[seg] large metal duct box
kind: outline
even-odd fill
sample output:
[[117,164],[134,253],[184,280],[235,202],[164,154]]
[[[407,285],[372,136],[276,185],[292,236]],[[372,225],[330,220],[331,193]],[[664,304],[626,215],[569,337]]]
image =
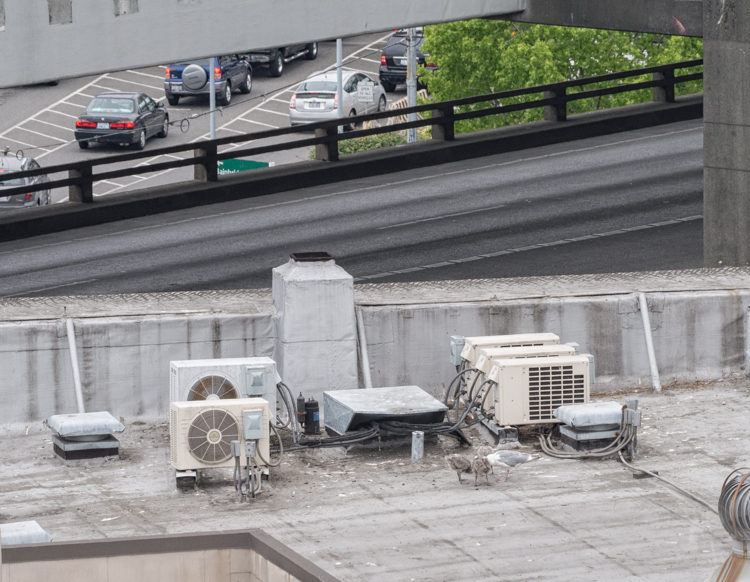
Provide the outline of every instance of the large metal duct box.
[[389,420],[419,424],[439,423],[443,421],[448,407],[417,386],[399,386],[380,388],[330,391],[324,393],[323,409],[325,427],[329,433],[340,435],[359,429],[375,421]]

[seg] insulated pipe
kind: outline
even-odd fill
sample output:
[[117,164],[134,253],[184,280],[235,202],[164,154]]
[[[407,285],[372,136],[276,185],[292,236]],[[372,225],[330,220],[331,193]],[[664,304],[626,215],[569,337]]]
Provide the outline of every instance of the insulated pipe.
[[371,377],[369,360],[364,325],[361,311],[358,307],[356,310],[357,325],[360,350],[360,356],[364,383],[366,389],[373,388]]
[[653,344],[650,320],[646,296],[644,293],[639,293],[640,310],[642,317],[649,361],[653,390],[658,393],[662,392]]
[[78,413],[85,413],[79,369],[74,327],[72,319],[66,318],[66,324],[67,336],[70,354],[71,364],[73,375]]

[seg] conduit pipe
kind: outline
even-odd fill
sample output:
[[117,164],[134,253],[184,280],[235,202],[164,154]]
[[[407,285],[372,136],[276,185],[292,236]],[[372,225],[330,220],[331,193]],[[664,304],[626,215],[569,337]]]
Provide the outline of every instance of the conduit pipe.
[[356,315],[359,344],[363,378],[365,387],[367,389],[373,388],[371,377],[369,358],[367,347],[364,324],[361,309],[356,308]]
[[80,375],[79,369],[76,343],[75,338],[75,331],[72,319],[66,317],[65,321],[72,369],[78,413],[85,413]]
[[640,309],[643,323],[649,362],[653,389],[656,393],[661,393],[662,390],[660,382],[658,369],[653,345],[653,341],[649,314],[646,296],[642,291],[639,296]]

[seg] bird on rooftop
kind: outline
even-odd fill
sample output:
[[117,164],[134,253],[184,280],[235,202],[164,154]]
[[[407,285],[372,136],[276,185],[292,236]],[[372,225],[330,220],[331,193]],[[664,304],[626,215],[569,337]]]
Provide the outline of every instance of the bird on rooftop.
[[[482,445],[484,446],[480,446],[477,450],[477,455],[481,458],[482,458],[486,457],[494,452],[493,448],[487,445]],[[494,471],[491,466],[491,471],[494,475]]]
[[490,463],[486,457],[475,456],[472,465],[472,470],[475,475],[475,487],[477,484],[477,480],[479,475],[484,475],[487,481],[487,486],[489,483],[488,474],[492,468]]
[[507,481],[510,471],[515,468],[525,463],[538,459],[540,457],[511,450],[500,450],[502,451],[497,451],[487,456],[486,459],[491,466],[496,466],[507,470],[506,475],[503,479],[497,481],[501,483]]
[[472,473],[472,463],[466,456],[458,454],[452,454],[445,457],[448,464],[452,470],[456,471],[460,483],[464,483],[461,477],[462,473]]

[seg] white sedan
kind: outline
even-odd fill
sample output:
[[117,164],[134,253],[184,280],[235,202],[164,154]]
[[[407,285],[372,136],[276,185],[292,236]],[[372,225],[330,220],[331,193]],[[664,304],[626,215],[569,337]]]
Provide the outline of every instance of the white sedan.
[[[335,71],[314,75],[302,82],[290,100],[289,111],[291,125],[295,125],[336,119],[338,115],[337,75]],[[343,71],[343,117],[352,117],[387,110],[387,99],[383,87],[375,78],[361,71]]]

